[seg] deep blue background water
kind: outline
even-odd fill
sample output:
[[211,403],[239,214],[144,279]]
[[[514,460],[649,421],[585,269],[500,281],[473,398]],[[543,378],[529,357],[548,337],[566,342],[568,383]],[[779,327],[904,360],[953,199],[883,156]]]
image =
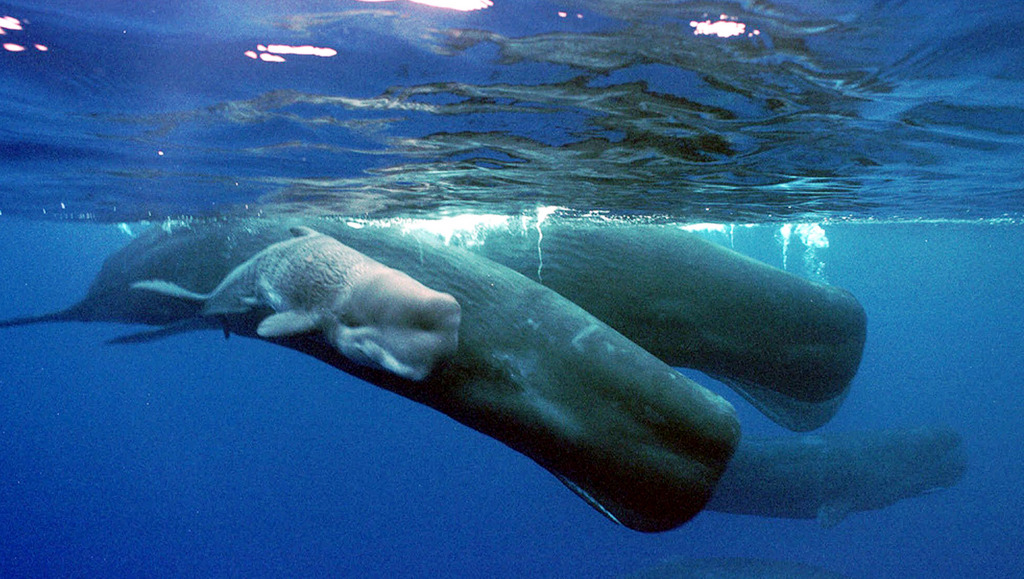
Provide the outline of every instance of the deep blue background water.
[[[962,434],[970,465],[960,485],[822,528],[815,523],[704,513],[677,531],[640,535],[608,522],[531,461],[445,417],[290,351],[209,331],[130,348],[102,344],[127,328],[69,323],[7,329],[0,332],[0,576],[469,576],[610,577],[675,557],[727,555],[804,561],[855,577],[1021,577],[1024,465],[1021,388],[1024,371],[1024,193],[1024,9],[1012,1],[707,3],[501,1],[489,10],[459,14],[404,2],[0,2],[0,12],[22,22],[0,38],[28,50],[0,53],[0,318],[50,311],[81,298],[105,256],[126,244],[138,220],[282,210],[330,212],[380,218],[481,213],[535,217],[539,205],[671,220],[761,224],[715,240],[781,268],[783,223],[822,223],[831,244],[810,256],[796,239],[788,246],[786,269],[846,287],[862,302],[870,318],[866,355],[847,401],[826,432],[946,424]],[[272,42],[333,47],[335,58],[289,56],[284,64],[252,60],[243,53]],[[762,34],[728,39],[694,36],[689,23],[724,13]],[[699,377],[737,404],[746,434],[785,434],[723,387]]]

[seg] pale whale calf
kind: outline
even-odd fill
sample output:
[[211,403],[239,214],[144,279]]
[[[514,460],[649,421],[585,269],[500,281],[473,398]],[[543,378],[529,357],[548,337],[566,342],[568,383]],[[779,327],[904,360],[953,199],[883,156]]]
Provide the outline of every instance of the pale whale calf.
[[262,338],[278,338],[319,331],[341,354],[357,363],[386,370],[409,380],[422,380],[441,361],[455,354],[461,313],[459,303],[450,295],[432,290],[400,271],[390,268],[315,230],[302,226],[291,228],[293,238],[272,244],[236,267],[208,294],[196,293],[164,280],[144,280],[131,284],[132,289],[147,290],[170,297],[202,302],[202,316],[221,316],[245,314],[260,308],[271,308],[274,312],[259,323],[255,332]]

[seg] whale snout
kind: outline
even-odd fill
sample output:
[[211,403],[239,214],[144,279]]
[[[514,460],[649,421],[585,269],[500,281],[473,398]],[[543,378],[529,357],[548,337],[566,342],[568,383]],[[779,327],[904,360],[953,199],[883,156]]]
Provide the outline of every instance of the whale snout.
[[410,302],[410,325],[424,330],[447,331],[457,331],[461,321],[461,307],[454,297],[448,294],[426,289],[435,295]]

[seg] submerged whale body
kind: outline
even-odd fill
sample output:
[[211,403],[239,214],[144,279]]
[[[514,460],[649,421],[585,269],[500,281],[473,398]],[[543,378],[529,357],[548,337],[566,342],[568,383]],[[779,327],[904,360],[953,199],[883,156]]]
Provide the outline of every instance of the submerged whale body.
[[707,509],[727,513],[783,518],[816,519],[824,528],[833,527],[851,513],[884,508],[900,500],[915,497],[956,484],[966,471],[966,459],[959,435],[946,427],[920,427],[907,429],[803,435],[784,438],[744,438]]
[[[107,260],[84,299],[60,313],[8,321],[1,326],[47,321],[106,321],[163,326],[158,335],[199,328],[218,328],[296,349],[386,389],[432,407],[532,458],[608,518],[640,531],[661,531],[676,527],[694,516],[707,503],[739,440],[739,426],[732,408],[724,399],[693,382],[564,297],[491,260],[417,236],[386,229],[350,227],[341,221],[314,220],[243,220],[151,229]],[[274,310],[262,303],[243,311],[204,316],[205,301],[169,292],[140,291],[132,285],[157,279],[201,295],[211,294],[232,271],[261,251],[291,238],[290,227],[311,227],[382,264],[403,272],[423,285],[453,297],[462,308],[456,352],[419,381],[355,361],[331,345],[319,332],[260,337],[258,327]]]
[[245,314],[262,307],[275,310],[258,324],[256,334],[261,338],[272,338],[319,332],[342,354],[357,363],[386,370],[407,379],[422,380],[438,362],[452,356],[457,348],[460,307],[452,296],[429,289],[402,272],[385,266],[327,236],[307,227],[291,228],[293,238],[272,244],[236,267],[208,294],[196,293],[164,280],[147,280],[131,283],[131,288],[202,303],[201,316],[221,316]]

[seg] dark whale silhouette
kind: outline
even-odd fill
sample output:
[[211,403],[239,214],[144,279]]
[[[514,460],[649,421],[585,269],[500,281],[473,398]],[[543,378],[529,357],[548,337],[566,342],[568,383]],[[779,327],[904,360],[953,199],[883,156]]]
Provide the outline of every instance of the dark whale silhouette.
[[[581,220],[555,220],[544,223],[543,241],[521,232],[489,235],[486,242],[470,249],[558,292],[669,365],[700,370],[728,384],[771,419],[792,430],[807,431],[824,425],[838,410],[858,369],[866,337],[866,314],[856,299],[848,291],[791,275],[670,225],[597,223]],[[328,228],[332,235],[357,244],[376,237],[395,239],[406,237],[398,226],[359,231],[337,220],[305,220],[308,224]],[[163,325],[175,321],[179,325],[147,334],[153,337],[186,329],[196,321],[185,321],[191,309],[163,318],[143,308],[130,321]],[[193,250],[194,267],[217,269],[194,274],[197,279],[207,279],[224,269],[224,259],[236,259],[238,252],[213,259]],[[105,319],[95,295],[75,311],[27,319],[33,321],[89,316]],[[145,247],[133,244],[135,259],[145,259]],[[400,265],[411,258],[399,250],[392,257]],[[245,224],[222,225],[224,236]],[[179,244],[180,240],[165,238],[160,243]],[[417,243],[436,244],[419,236]],[[124,302],[114,289],[115,301]]]

